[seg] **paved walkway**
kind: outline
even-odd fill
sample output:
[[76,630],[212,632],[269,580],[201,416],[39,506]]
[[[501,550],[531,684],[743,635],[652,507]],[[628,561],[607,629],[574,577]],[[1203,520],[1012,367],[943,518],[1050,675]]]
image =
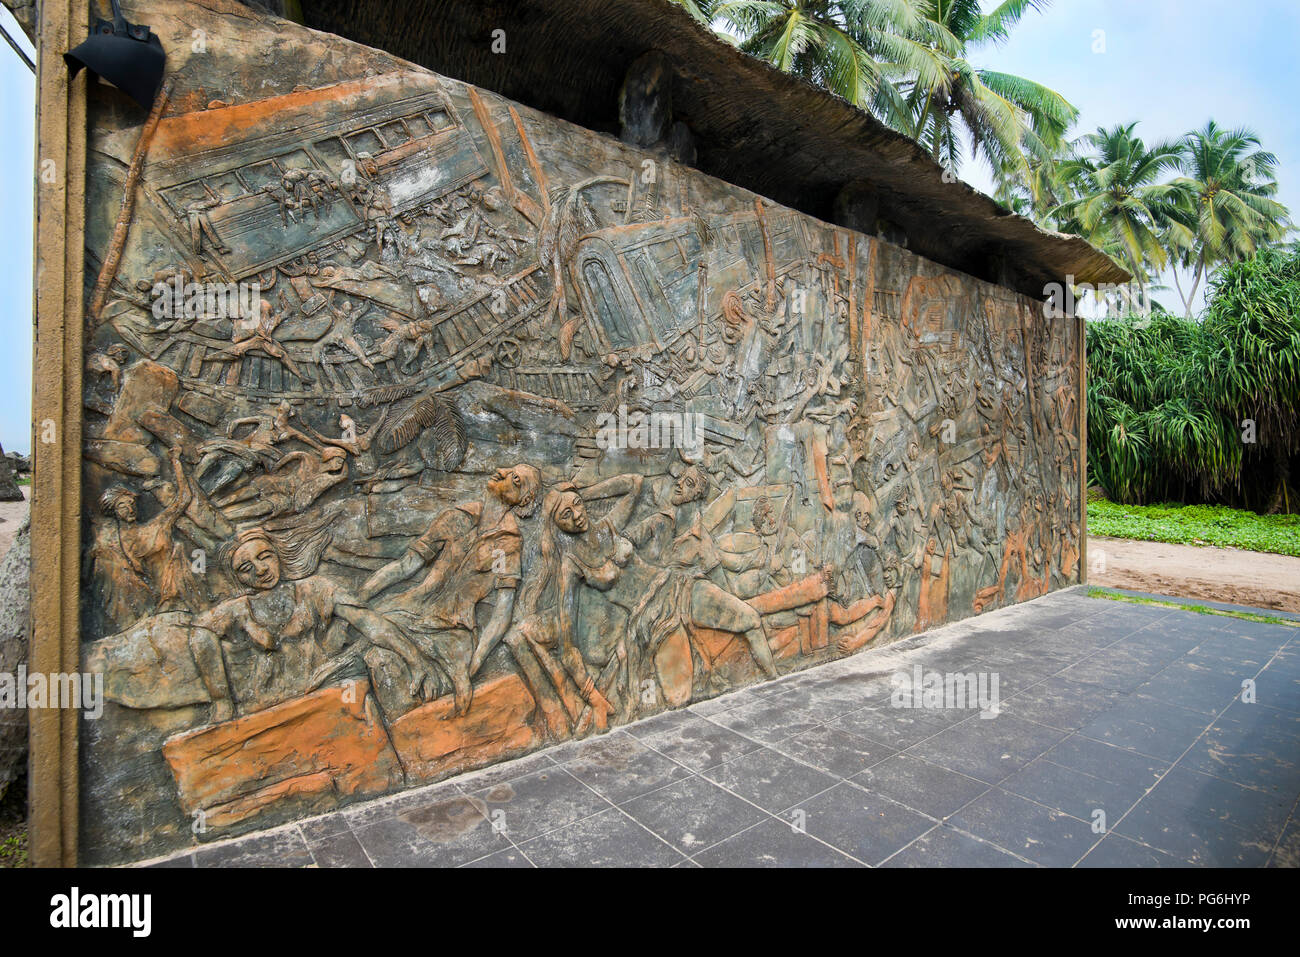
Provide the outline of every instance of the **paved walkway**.
[[[163,866],[521,866],[596,865],[713,866],[1300,866],[1300,629],[1089,597],[1079,588],[933,631],[924,636],[640,722],[608,735],[567,745],[448,782],[182,855]],[[997,674],[1001,712],[990,720],[969,709],[917,710],[891,707],[891,676],[919,665],[927,671]],[[1241,702],[1245,679],[1253,679],[1257,704]]]

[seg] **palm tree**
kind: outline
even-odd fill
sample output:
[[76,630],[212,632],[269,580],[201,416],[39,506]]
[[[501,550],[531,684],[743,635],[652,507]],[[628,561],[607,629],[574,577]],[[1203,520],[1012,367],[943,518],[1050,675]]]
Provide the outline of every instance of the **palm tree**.
[[1274,173],[1279,162],[1274,154],[1260,150],[1260,140],[1248,129],[1225,130],[1210,119],[1204,128],[1184,136],[1184,174],[1172,181],[1182,202],[1171,214],[1190,235],[1187,242],[1175,245],[1176,265],[1192,270],[1191,288],[1184,297],[1176,268],[1173,275],[1189,319],[1192,301],[1204,276],[1218,264],[1238,261],[1251,256],[1261,247],[1282,239],[1290,229],[1288,208],[1270,198],[1278,191]]
[[715,10],[720,0],[673,0],[671,1],[682,7],[694,18],[707,26],[711,26],[715,16]]
[[1058,231],[1063,226],[1055,212],[1061,204],[1076,198],[1072,184],[1061,177],[1059,171],[1061,164],[1077,155],[1080,145],[1079,140],[1061,141],[1047,156],[1029,158],[1027,168],[1015,161],[1007,162],[994,171],[994,198],[1017,214],[1032,218],[1041,225]]
[[985,16],[978,0],[675,0],[699,21],[722,24],[741,49],[836,93],[922,144],[936,160],[955,172],[961,160],[963,130],[970,138],[972,155],[986,158],[995,171],[1013,170],[1032,186],[1032,203],[1043,205],[1032,163],[1047,160],[1078,113],[1059,93],[1021,77],[972,67],[966,56],[983,45],[1002,42],[1028,10],[1041,10],[1051,0],[1006,0]]
[[1034,164],[1048,162],[1079,113],[1062,95],[1038,83],[1016,75],[973,67],[968,57],[982,47],[1003,42],[1028,10],[1041,11],[1051,0],[1005,0],[988,14],[982,13],[979,0],[923,0],[924,20],[919,36],[942,62],[939,74],[910,76],[901,84],[913,124],[908,132],[940,162],[955,170],[959,164],[961,127],[970,138],[972,158],[983,156],[995,172],[1016,170],[1032,193],[1033,203],[1041,202],[1037,186],[1043,181],[1033,170]]
[[1079,234],[1124,264],[1137,281],[1144,299],[1150,273],[1163,269],[1167,261],[1166,243],[1191,243],[1191,231],[1174,216],[1182,192],[1171,184],[1157,182],[1165,173],[1177,170],[1182,160],[1183,144],[1162,142],[1148,148],[1134,133],[1137,123],[1100,129],[1081,138],[1081,148],[1058,166],[1058,176],[1075,195],[1051,211],[1066,231]]
[[894,81],[904,75],[925,77],[928,83],[938,83],[943,67],[940,56],[916,37],[924,28],[923,12],[926,0],[727,0],[705,8],[739,35],[742,50],[823,87],[907,133],[910,128],[908,109]]

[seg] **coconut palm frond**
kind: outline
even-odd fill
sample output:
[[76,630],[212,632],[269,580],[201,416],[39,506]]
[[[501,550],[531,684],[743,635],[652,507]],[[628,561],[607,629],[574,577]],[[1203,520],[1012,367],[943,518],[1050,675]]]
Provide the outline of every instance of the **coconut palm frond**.
[[454,470],[463,459],[468,446],[468,437],[463,420],[455,406],[440,394],[427,392],[411,402],[391,419],[378,438],[378,448],[382,453],[390,454],[404,448],[427,431],[431,433],[436,448],[440,468],[445,471]]

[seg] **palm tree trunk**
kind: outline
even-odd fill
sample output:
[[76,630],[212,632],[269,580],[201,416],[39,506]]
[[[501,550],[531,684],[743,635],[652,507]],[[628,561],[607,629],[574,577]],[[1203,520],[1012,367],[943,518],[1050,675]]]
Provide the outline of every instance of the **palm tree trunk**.
[[1278,483],[1272,499],[1265,514],[1291,513],[1291,495],[1288,487],[1289,483],[1290,455],[1285,443],[1277,442],[1274,446],[1274,463],[1275,475]]
[[1188,306],[1188,316],[1190,319],[1191,313],[1191,308],[1190,303],[1193,299],[1198,288],[1205,268],[1204,252],[1198,257],[1197,266],[1194,275],[1194,281],[1189,293]]
[[1191,319],[1191,300],[1190,295],[1184,295],[1179,278],[1177,265],[1175,265],[1172,270],[1175,286],[1182,301],[1185,307],[1185,318]]

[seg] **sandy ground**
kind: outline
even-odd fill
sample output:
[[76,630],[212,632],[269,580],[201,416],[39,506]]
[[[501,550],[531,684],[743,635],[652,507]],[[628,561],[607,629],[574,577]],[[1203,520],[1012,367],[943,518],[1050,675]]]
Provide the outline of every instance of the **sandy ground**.
[[1088,576],[1090,584],[1296,612],[1300,612],[1300,558],[1226,548],[1190,546],[1090,536],[1088,542]]
[[25,498],[24,502],[0,502],[0,559],[8,551],[23,516],[27,511],[31,491],[30,486],[21,486]]

